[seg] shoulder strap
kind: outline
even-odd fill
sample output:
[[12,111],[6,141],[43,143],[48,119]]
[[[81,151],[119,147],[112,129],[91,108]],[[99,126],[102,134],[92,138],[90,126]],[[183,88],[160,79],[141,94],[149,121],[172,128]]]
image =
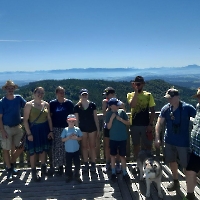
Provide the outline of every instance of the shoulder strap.
[[45,103],[42,109],[39,114],[31,124],[32,127],[37,120],[38,120],[42,113],[45,107]]

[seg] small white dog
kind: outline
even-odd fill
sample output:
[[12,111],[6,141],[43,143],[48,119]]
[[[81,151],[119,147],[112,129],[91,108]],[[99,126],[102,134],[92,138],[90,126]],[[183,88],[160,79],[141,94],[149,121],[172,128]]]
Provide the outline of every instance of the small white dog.
[[158,194],[159,198],[163,198],[163,196],[161,190],[161,185],[162,171],[162,167],[160,163],[154,159],[150,152],[150,151],[145,150],[141,150],[138,155],[137,162],[137,167],[139,168],[140,172],[140,180],[146,179],[146,185],[147,189],[146,193],[146,197],[150,197],[150,185],[152,182],[153,181],[157,184]]

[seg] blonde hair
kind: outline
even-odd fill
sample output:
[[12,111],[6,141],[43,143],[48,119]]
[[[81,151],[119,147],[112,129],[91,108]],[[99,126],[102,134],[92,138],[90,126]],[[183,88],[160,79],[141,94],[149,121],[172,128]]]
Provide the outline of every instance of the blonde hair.
[[35,94],[38,90],[42,89],[43,90],[45,89],[42,87],[36,87],[33,92]]

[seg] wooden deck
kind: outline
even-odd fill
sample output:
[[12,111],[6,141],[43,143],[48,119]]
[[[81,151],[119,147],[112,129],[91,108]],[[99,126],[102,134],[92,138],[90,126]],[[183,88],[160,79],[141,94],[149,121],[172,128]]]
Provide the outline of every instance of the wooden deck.
[[[9,200],[13,199],[18,200],[45,200],[49,199],[54,200],[69,200],[92,199],[102,199],[111,200],[115,199],[120,200],[141,200],[145,199],[150,200],[158,200],[157,190],[154,183],[151,186],[151,198],[145,198],[146,188],[144,181],[139,181],[138,175],[133,175],[131,171],[135,164],[130,162],[127,166],[128,166],[128,172],[131,179],[131,183],[126,183],[122,178],[122,174],[118,175],[118,179],[116,183],[111,183],[109,180],[110,173],[106,174],[104,171],[105,169],[105,165],[97,165],[96,173],[92,174],[81,174],[83,182],[80,184],[73,180],[73,181],[69,183],[65,183],[65,179],[64,175],[61,177],[55,175],[52,177],[43,177],[41,182],[37,183],[31,181],[31,176],[30,169],[21,169],[17,175],[11,183],[6,180],[6,174],[5,170],[0,171],[0,199],[5,200]],[[181,188],[176,192],[168,192],[166,188],[169,182],[172,178],[169,168],[165,165],[163,165],[162,192],[164,196],[163,200],[181,200],[186,193],[186,188],[185,177],[183,173],[179,171],[179,179],[181,184]],[[196,187],[196,193],[197,199],[200,199],[200,189]]]

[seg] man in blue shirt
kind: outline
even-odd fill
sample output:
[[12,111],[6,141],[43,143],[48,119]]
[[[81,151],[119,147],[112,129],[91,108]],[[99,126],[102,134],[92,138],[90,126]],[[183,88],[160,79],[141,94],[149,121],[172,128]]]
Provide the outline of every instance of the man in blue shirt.
[[14,147],[19,145],[20,141],[22,138],[23,134],[20,123],[21,121],[21,110],[25,105],[26,101],[19,95],[14,95],[14,91],[19,87],[10,80],[8,80],[4,86],[1,89],[6,91],[6,96],[1,99],[0,102],[0,132],[2,137],[2,141],[3,157],[7,167],[8,172],[7,177],[8,181],[12,180],[12,176],[14,167],[14,161],[15,163],[17,157],[19,156],[23,149],[17,150],[13,152],[11,159],[10,158],[10,150]]
[[168,185],[167,189],[170,191],[174,191],[180,187],[178,179],[177,154],[180,160],[180,163],[184,169],[187,167],[188,160],[189,142],[190,135],[189,130],[190,117],[194,117],[196,113],[196,109],[191,105],[184,102],[180,101],[179,94],[178,90],[174,88],[170,88],[166,93],[165,97],[169,103],[165,105],[162,109],[157,121],[155,129],[156,134],[155,143],[156,147],[160,147],[160,132],[163,124],[166,122],[166,128],[164,137],[165,147],[164,151],[165,159],[166,163],[169,163],[172,173],[174,181]]

